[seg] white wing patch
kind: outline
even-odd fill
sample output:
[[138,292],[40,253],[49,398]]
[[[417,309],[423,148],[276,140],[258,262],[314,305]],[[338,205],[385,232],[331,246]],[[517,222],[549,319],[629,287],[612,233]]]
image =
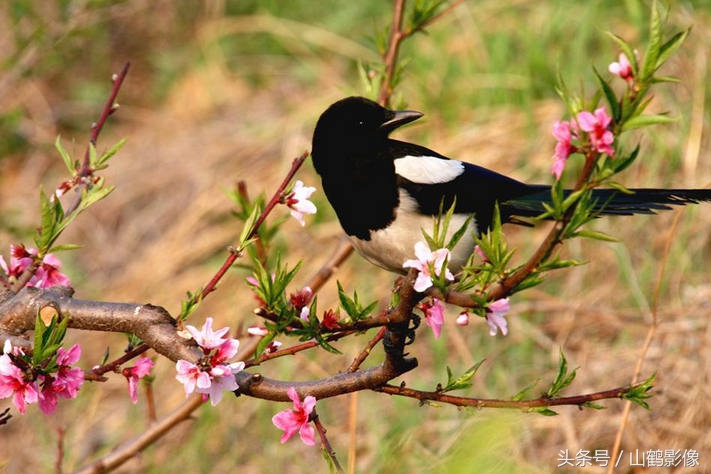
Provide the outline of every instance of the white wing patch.
[[462,174],[465,168],[462,162],[455,160],[443,159],[431,156],[412,156],[408,155],[394,160],[395,170],[397,174],[413,182],[423,184],[428,184],[445,183],[453,180]]

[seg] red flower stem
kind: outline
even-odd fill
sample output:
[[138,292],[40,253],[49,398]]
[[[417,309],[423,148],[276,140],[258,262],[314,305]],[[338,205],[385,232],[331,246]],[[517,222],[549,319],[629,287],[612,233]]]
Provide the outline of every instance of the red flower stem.
[[151,347],[144,343],[142,343],[131,350],[127,352],[122,356],[113,361],[98,367],[92,369],[92,373],[97,376],[100,376],[108,372],[114,371],[123,364],[143,353]]
[[[256,221],[252,230],[248,235],[247,240],[256,237],[259,229],[269,214],[280,201],[283,193],[291,181],[298,170],[309,155],[309,151],[305,151],[298,157],[293,160],[289,171]],[[230,248],[230,253],[220,268],[204,288],[198,298],[202,299],[215,290],[218,283],[237,259],[241,256],[241,252],[234,248]]]
[[320,421],[319,417],[316,411],[314,410],[311,416],[311,420],[314,424],[321,440],[322,447],[325,453],[328,457],[332,463],[337,472],[343,473],[344,471],[337,458],[336,454],[331,445],[326,435],[326,431],[327,431]]
[[373,338],[368,342],[366,346],[361,352],[353,361],[347,370],[347,372],[354,372],[358,370],[360,366],[366,359],[371,353],[374,347],[382,340],[385,335],[387,329],[384,325]]
[[[121,70],[117,75],[113,77],[113,87],[103,109],[98,121],[92,125],[89,143],[95,146],[99,135],[107,119],[116,109],[115,101],[130,66],[130,62],[126,62]],[[90,157],[90,146],[87,146],[84,154],[82,166],[78,175],[82,177],[91,175],[93,171],[90,167],[89,159]]]

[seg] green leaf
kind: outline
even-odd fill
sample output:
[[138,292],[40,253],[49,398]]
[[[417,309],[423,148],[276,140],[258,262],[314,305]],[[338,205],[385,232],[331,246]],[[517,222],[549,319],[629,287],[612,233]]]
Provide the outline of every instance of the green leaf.
[[600,74],[597,69],[593,67],[593,70],[599,85],[605,96],[609,106],[612,112],[613,119],[613,123],[618,123],[621,118],[621,108],[614,91],[610,85]]
[[261,213],[261,210],[259,206],[255,206],[249,216],[245,222],[239,238],[238,251],[244,250],[254,239],[248,239],[252,233],[255,225],[258,218]]
[[629,388],[621,397],[622,398],[633,402],[646,409],[650,408],[648,403],[644,400],[651,398],[653,396],[648,393],[653,387],[653,383],[657,374],[653,373],[650,377],[643,382]]
[[96,169],[97,157],[97,151],[94,143],[90,142],[89,145],[89,165],[92,170]]
[[639,143],[632,152],[628,156],[624,157],[619,157],[615,158],[612,162],[613,169],[616,174],[622,171],[632,164],[636,159],[638,155],[640,150]]
[[40,217],[41,226],[34,240],[38,248],[38,257],[43,257],[56,239],[61,231],[61,222],[64,218],[64,212],[58,199],[50,200],[41,188],[40,195],[41,219]]
[[49,325],[45,325],[40,316],[39,310],[35,322],[34,346],[33,347],[32,362],[37,365],[41,364],[53,357],[59,347],[61,347],[67,329],[69,318],[65,317],[61,321],[57,322],[57,317],[53,315]]
[[[36,316],[34,333],[33,356],[33,361],[36,365],[42,361],[37,359],[41,358],[41,353],[43,346],[45,338],[45,334],[49,329],[44,323],[40,317],[39,310]],[[54,317],[50,324],[50,325],[54,323]]]
[[677,77],[673,76],[656,76],[652,79],[651,83],[680,83],[681,81],[682,80]]
[[271,342],[275,339],[276,335],[277,334],[270,331],[268,334],[261,338],[257,345],[255,349],[255,356],[257,357],[264,353],[264,352]]
[[59,153],[62,158],[65,165],[68,171],[73,175],[77,170],[78,166],[78,162],[72,159],[72,158],[68,152],[63,146],[61,142],[61,136],[58,135],[55,141],[55,147]]
[[124,139],[119,140],[115,145],[105,152],[96,160],[96,164],[92,169],[97,170],[103,169],[107,167],[106,162],[112,157],[124,146],[128,139],[122,138]]
[[410,30],[418,29],[436,15],[441,6],[447,3],[447,0],[416,0],[413,6],[410,16]]
[[451,251],[461,239],[465,235],[468,230],[474,216],[470,215],[460,227],[452,236],[446,246]]
[[607,185],[623,194],[629,195],[633,195],[635,192],[626,187],[622,184],[614,181],[609,181],[608,180]]
[[628,131],[634,129],[653,125],[673,123],[677,121],[678,119],[667,116],[669,115],[655,114],[648,115],[639,115],[630,119],[623,124],[623,131]]
[[690,34],[691,28],[677,33],[664,43],[660,48],[659,53],[655,67],[655,70],[660,68],[664,64],[671,54],[672,54],[678,49],[688,36]]
[[573,236],[609,242],[619,242],[619,240],[603,232],[594,230],[584,229],[574,233]]
[[365,307],[363,307],[359,300],[358,294],[354,290],[354,295],[352,299],[346,294],[340,282],[337,280],[338,293],[339,301],[341,306],[346,312],[352,320],[356,321],[366,318],[377,306],[378,302],[374,301]]
[[557,375],[546,393],[546,396],[551,397],[555,396],[571,384],[575,377],[577,369],[574,369],[570,372],[568,372],[568,363],[561,349],[559,352],[559,363]]
[[607,408],[602,405],[598,404],[591,401],[583,404],[584,407],[599,410],[605,409]]
[[448,381],[446,386],[440,390],[442,392],[446,392],[454,390],[465,389],[471,387],[473,378],[481,365],[484,363],[485,359],[483,359],[476,363],[461,375],[456,378],[453,377],[453,373],[449,367],[446,368],[448,376]]
[[530,392],[540,381],[541,380],[537,380],[525,387],[515,394],[512,398],[513,401],[520,401],[526,398]]
[[74,250],[82,248],[84,246],[77,244],[61,244],[63,245],[52,246],[48,251],[48,253],[57,253],[55,252]]
[[556,416],[559,414],[547,407],[538,407],[540,408],[535,408],[531,409],[531,411],[539,414],[545,416]]
[[640,80],[644,82],[651,78],[653,74],[656,70],[661,51],[662,43],[662,20],[660,11],[658,1],[654,0],[652,6],[650,25],[650,32],[649,43],[643,61],[642,67],[640,73]]
[[199,306],[202,301],[202,288],[199,288],[194,292],[187,291],[187,298],[181,302],[181,311],[177,317],[177,321],[181,322],[186,320]]

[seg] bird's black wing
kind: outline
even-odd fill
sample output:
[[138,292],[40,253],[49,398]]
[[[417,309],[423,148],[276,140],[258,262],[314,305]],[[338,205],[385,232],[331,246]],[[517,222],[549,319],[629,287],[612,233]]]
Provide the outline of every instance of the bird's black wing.
[[[421,213],[436,215],[441,209],[448,209],[456,199],[455,212],[473,214],[481,232],[490,226],[495,204],[499,204],[502,222],[526,223],[516,219],[540,216],[545,210],[543,203],[551,203],[550,186],[524,183],[483,167],[450,159],[424,147],[408,143],[391,140],[389,153],[399,157],[408,157],[413,164],[435,158],[448,163],[444,168],[451,168],[450,164],[461,163],[461,173],[450,179],[441,179],[434,173],[417,175],[417,179],[401,175],[397,176],[398,185],[417,201]],[[654,214],[658,211],[669,210],[671,206],[691,204],[711,200],[711,189],[666,189],[640,188],[631,190],[631,195],[615,189],[597,189],[592,192],[593,211],[602,215]],[[565,196],[572,191],[566,189]]]
[[[498,201],[504,222],[511,221],[519,207],[506,206],[506,201],[545,191],[547,186],[529,185],[483,167],[450,159],[424,147],[408,143],[391,140],[389,153],[401,159],[406,157],[410,162],[411,167],[415,167],[419,161],[429,173],[398,173],[397,184],[416,200],[420,212],[424,214],[435,215],[442,209],[446,210],[455,202],[455,213],[474,214],[479,230],[490,227],[495,205]],[[438,174],[438,167],[426,167],[426,161],[442,160],[442,174]],[[451,171],[458,164],[461,170],[455,177]],[[529,216],[540,214],[532,211],[522,215]]]

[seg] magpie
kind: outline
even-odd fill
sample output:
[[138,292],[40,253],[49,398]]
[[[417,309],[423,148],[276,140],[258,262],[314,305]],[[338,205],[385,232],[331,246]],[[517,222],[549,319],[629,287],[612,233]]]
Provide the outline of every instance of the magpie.
[[[389,138],[389,134],[399,127],[414,121],[423,116],[420,112],[409,110],[390,110],[364,97],[348,97],[333,103],[318,119],[313,135],[311,156],[316,171],[320,175],[324,191],[337,216],[342,227],[359,253],[372,263],[391,271],[404,274],[403,263],[414,255],[414,243],[423,239],[422,232],[432,229],[433,217],[454,203],[454,214],[449,226],[447,239],[471,217],[469,230],[452,250],[448,268],[456,272],[466,263],[474,248],[474,236],[490,228],[497,202],[502,222],[521,223],[520,218],[533,217],[545,211],[542,203],[551,201],[550,185],[526,184],[483,167],[449,158],[422,146]],[[595,189],[591,198],[598,203],[596,210],[601,215],[651,214],[674,206],[711,200],[711,189],[632,189],[632,195],[612,189]]]

